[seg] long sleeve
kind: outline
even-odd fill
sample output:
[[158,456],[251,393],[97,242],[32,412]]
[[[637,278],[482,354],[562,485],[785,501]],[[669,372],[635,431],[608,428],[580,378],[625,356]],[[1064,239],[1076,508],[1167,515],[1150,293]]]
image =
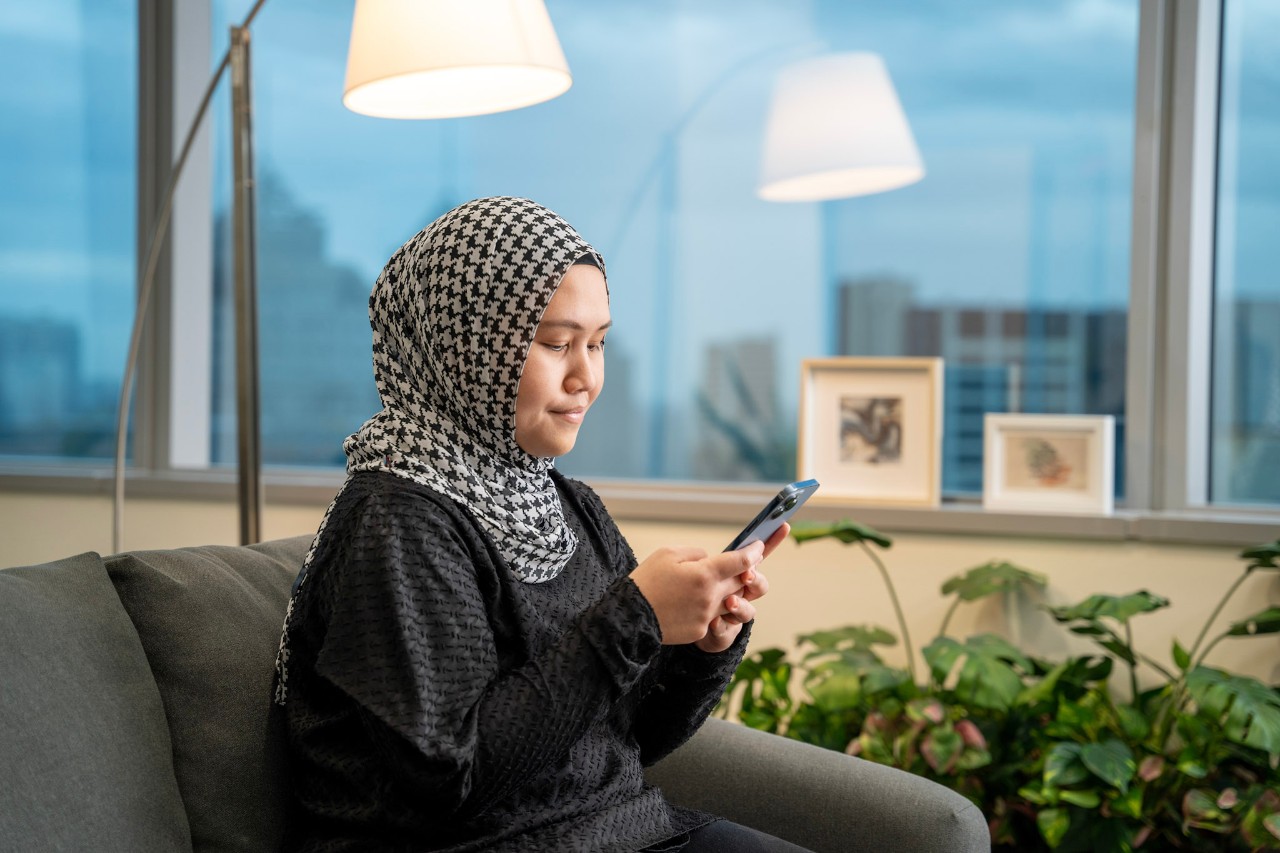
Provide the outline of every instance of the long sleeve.
[[[693,645],[665,646],[647,677],[643,696],[636,713],[633,734],[641,750],[641,760],[646,766],[659,760],[691,738],[714,708],[744,655],[752,626],[746,624],[730,648],[718,654],[707,654]],[[594,521],[608,560],[620,575],[629,574],[638,564],[635,554],[595,493],[583,484],[577,484],[585,512]]]
[[316,672],[358,703],[372,738],[383,757],[418,794],[424,808],[448,814],[478,814],[545,769],[561,765],[570,749],[637,683],[659,651],[660,641],[655,617],[637,587],[625,576],[617,579],[552,644],[516,668],[499,674],[498,633],[510,627],[491,624],[488,607],[503,589],[483,568],[493,560],[455,532],[456,523],[428,501],[387,507],[370,498],[326,571],[327,631],[316,661]]

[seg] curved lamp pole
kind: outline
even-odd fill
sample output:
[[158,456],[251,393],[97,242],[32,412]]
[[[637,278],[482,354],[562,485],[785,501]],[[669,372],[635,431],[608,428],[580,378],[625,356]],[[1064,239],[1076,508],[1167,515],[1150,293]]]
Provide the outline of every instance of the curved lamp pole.
[[[388,118],[439,118],[477,115],[531,106],[568,91],[573,80],[543,0],[356,0],[343,101],[354,112]],[[172,212],[176,186],[222,74],[231,68],[233,156],[233,265],[235,285],[239,527],[241,544],[260,541],[262,496],[258,364],[254,179],[249,27],[267,0],[257,0],[241,24],[231,28],[229,47],[211,77],[170,174],[163,201],[151,228],[137,292],[137,302],[117,411],[114,469],[112,551],[123,549],[123,515],[129,411],[142,334],[153,294],[156,269]]]

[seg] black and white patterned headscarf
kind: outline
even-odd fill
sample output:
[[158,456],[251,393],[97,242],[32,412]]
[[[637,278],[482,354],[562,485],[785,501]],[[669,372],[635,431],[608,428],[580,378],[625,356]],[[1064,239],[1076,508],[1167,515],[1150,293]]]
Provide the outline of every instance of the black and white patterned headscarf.
[[[515,411],[520,376],[541,317],[569,267],[587,254],[604,270],[600,256],[567,222],[551,211],[527,199],[500,197],[472,200],[452,210],[413,237],[393,255],[376,282],[370,300],[375,380],[384,408],[344,442],[348,473],[381,469],[429,487],[462,503],[488,532],[516,578],[537,584],[558,576],[578,545],[563,513],[550,473],[553,460],[528,455],[515,440]],[[277,665],[277,700],[284,701],[291,600]],[[294,589],[297,595],[329,518],[327,511]]]
[[532,457],[515,443],[515,408],[520,375],[540,319],[567,270],[579,257],[595,251],[560,216],[529,200],[503,197],[475,200],[450,211],[408,242],[390,260],[374,287],[370,302],[375,378],[384,408],[344,443],[349,471],[384,470],[428,486],[464,504],[488,532],[514,574],[522,581],[536,583],[555,578],[577,547],[549,475],[552,459]]

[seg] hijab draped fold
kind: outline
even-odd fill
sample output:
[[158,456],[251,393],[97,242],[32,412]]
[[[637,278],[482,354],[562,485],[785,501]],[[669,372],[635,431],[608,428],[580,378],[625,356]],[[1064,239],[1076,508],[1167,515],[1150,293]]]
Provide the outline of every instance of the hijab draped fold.
[[[370,299],[374,377],[384,407],[344,442],[348,474],[379,469],[426,486],[463,504],[492,539],[512,573],[522,582],[541,583],[558,576],[578,545],[565,517],[550,474],[553,459],[530,456],[515,441],[515,408],[521,372],[542,315],[569,267],[588,254],[604,269],[598,253],[560,216],[528,199],[497,197],[472,200],[446,213],[407,242],[391,258],[375,283]],[[277,699],[283,702],[290,602],[278,662]],[[295,597],[326,528],[327,511],[295,587]]]

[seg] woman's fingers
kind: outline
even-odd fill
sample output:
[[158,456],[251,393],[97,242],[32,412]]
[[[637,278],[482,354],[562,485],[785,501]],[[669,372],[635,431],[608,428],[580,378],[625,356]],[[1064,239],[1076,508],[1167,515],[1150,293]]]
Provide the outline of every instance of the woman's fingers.
[[748,601],[756,600],[766,595],[769,589],[769,582],[763,572],[758,567],[743,573],[740,578],[742,585],[740,595]]
[[767,558],[787,537],[790,531],[790,527],[789,523],[783,523],[783,525],[777,530],[765,541],[763,557]]
[[751,621],[756,616],[756,608],[741,595],[731,595],[724,600],[725,612],[716,618],[727,623],[740,625]]

